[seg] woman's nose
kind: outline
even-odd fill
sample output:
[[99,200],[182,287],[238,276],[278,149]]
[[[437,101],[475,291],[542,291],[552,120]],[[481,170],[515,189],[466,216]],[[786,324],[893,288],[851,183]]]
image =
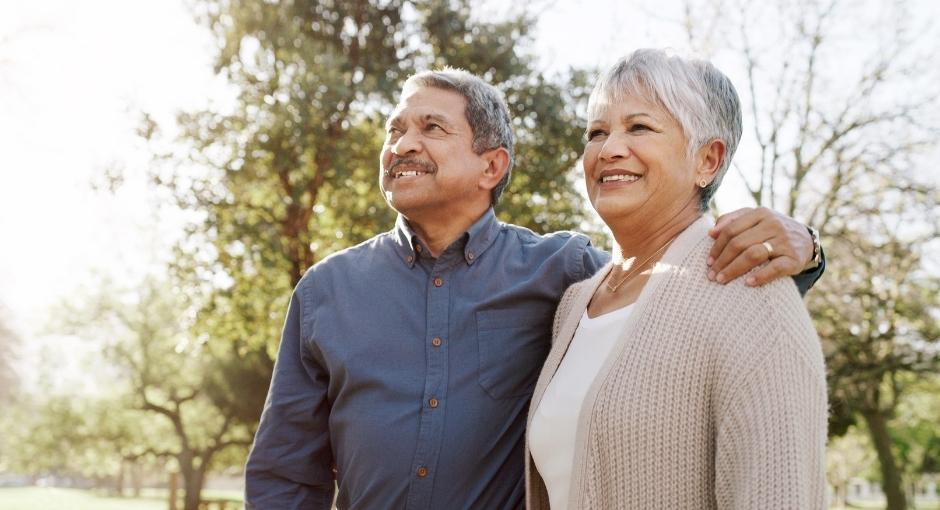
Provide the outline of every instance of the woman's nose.
[[631,153],[628,141],[625,135],[615,133],[611,133],[604,142],[598,157],[605,161],[612,161],[629,157]]

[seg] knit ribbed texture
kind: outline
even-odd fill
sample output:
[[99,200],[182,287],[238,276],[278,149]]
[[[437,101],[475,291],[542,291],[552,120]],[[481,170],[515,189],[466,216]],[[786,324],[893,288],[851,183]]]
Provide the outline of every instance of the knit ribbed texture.
[[[783,278],[759,288],[745,287],[742,278],[723,286],[707,280],[705,260],[713,241],[706,235],[711,222],[703,217],[683,232],[664,255],[640,296],[616,346],[589,391],[581,411],[569,508],[584,509],[782,509],[805,510],[826,508],[824,458],[827,418],[825,375],[821,346],[805,307],[791,278]],[[535,409],[565,352],[591,296],[609,270],[609,266],[590,279],[571,287],[560,302],[553,329],[553,346],[535,390],[530,409]],[[527,507],[534,510],[549,509],[548,494],[527,450]]]

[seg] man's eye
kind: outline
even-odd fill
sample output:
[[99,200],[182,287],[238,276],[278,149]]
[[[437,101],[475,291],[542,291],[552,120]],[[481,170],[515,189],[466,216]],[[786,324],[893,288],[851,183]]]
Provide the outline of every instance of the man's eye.
[[426,130],[431,131],[438,131],[443,132],[444,130],[442,126],[438,124],[434,123],[430,123],[426,125]]

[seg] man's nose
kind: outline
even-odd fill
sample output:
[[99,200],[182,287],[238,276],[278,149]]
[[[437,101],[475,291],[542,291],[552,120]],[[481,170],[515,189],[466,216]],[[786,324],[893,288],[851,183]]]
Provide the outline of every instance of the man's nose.
[[412,128],[403,132],[399,138],[395,142],[392,146],[392,152],[397,155],[403,155],[420,152],[421,148],[421,143],[418,135],[417,135]]

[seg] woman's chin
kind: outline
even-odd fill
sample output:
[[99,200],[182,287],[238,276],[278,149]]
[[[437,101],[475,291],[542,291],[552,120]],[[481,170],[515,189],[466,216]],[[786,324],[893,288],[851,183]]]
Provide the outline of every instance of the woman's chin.
[[608,227],[613,223],[622,223],[625,221],[629,221],[631,217],[637,217],[636,213],[638,209],[637,205],[623,199],[617,200],[612,198],[592,201],[592,205],[597,213]]

